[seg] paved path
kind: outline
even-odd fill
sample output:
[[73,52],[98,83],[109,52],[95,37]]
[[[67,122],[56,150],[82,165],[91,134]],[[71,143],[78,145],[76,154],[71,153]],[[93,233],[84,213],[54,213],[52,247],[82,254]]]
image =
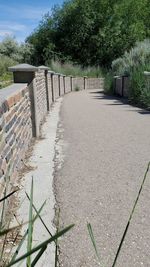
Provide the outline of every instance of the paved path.
[[[62,227],[74,223],[76,224],[75,228],[66,235],[62,240],[60,244],[60,266],[69,267],[94,267],[99,266],[96,260],[95,254],[88,235],[86,224],[88,221],[92,224],[99,253],[101,260],[101,266],[109,267],[111,266],[130,213],[150,158],[150,114],[139,109],[122,103],[117,99],[105,96],[97,90],[92,91],[82,91],[69,94],[65,96],[61,110],[61,124],[59,130],[59,139],[58,146],[63,149],[64,157],[64,161],[62,167],[56,165],[55,181],[55,185],[57,200],[61,210],[60,222]],[[148,176],[126,238],[121,252],[116,265],[118,267],[138,267],[142,266],[146,267],[150,267],[150,173]]]

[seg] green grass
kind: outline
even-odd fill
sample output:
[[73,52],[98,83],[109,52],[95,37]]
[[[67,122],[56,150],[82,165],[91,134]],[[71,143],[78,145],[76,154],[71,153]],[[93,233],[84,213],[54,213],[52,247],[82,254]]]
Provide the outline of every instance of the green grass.
[[5,73],[0,76],[0,89],[4,88],[8,86],[13,83],[13,77],[12,73],[7,72]]
[[90,77],[103,77],[102,69],[99,67],[88,67],[82,68],[82,67],[78,65],[74,65],[71,63],[70,62],[62,64],[58,61],[52,61],[50,65],[48,66],[50,67],[52,71],[66,75],[78,76],[81,77],[85,76]]
[[[56,248],[58,251],[58,245],[57,240],[67,232],[74,226],[73,224],[63,229],[59,229],[59,224],[57,228],[56,234],[52,235],[48,228],[41,217],[40,214],[44,207],[46,203],[46,201],[44,202],[39,210],[38,211],[33,203],[33,190],[34,186],[33,182],[33,178],[32,178],[30,194],[30,198],[26,192],[26,195],[28,199],[30,204],[29,209],[29,220],[27,229],[25,232],[11,258],[12,259],[5,259],[5,262],[3,262],[3,266],[8,267],[15,265],[17,263],[21,263],[26,260],[26,266],[29,267],[34,267],[42,256],[45,251],[47,248],[47,246],[53,242],[55,242]],[[35,247],[33,249],[32,244],[34,228],[34,222],[38,219],[41,221],[43,226],[47,231],[49,235],[49,238]],[[17,229],[21,229],[21,227],[28,223],[24,223],[24,224],[11,228],[5,228],[4,225],[1,225],[0,230],[0,236],[4,241],[3,250],[1,254],[1,262],[4,254],[4,250],[5,244],[7,240],[7,233],[12,232]],[[24,254],[18,257],[18,254],[22,246],[26,239],[27,239],[27,249],[24,253]],[[0,204],[3,204],[10,196],[16,192],[17,191],[14,191],[9,194],[5,194],[3,198],[1,199],[0,200]],[[58,256],[57,251],[56,251],[56,255],[55,257],[56,261],[55,266],[57,266]],[[33,260],[32,261],[31,255],[33,256]]]

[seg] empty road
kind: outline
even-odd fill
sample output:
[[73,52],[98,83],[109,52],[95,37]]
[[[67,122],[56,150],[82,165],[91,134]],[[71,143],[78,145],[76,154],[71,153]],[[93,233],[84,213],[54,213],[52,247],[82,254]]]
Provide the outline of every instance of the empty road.
[[[116,98],[106,96],[98,90],[88,90],[70,93],[64,97],[60,115],[60,123],[58,129],[58,141],[56,146],[55,173],[54,184],[57,203],[60,208],[60,226],[63,227],[75,222],[75,227],[63,237],[60,243],[60,254],[59,259],[61,267],[94,267],[98,266],[107,267],[111,267],[123,233],[139,189],[150,158],[150,113],[122,102]],[[149,172],[143,189],[120,254],[115,267],[138,267],[142,266],[146,267],[150,267],[150,174]],[[100,259],[100,265],[98,264],[96,256],[87,231],[87,222],[90,222],[92,226]]]

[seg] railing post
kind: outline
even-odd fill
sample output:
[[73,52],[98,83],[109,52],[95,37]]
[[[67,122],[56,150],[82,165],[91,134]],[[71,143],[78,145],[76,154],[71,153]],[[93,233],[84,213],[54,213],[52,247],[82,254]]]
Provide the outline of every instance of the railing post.
[[53,78],[54,72],[52,71],[48,71],[48,73],[51,77],[51,84],[52,98],[52,102],[54,102],[54,87]]
[[150,88],[150,72],[146,71],[144,71],[144,75],[147,81],[147,84],[149,90]]
[[63,75],[63,79],[64,91],[64,95],[66,92],[66,90],[65,85],[66,87],[65,82],[65,76],[67,75]]
[[73,91],[73,76],[70,76],[70,83],[71,91]]
[[84,76],[84,90],[88,89],[87,88],[87,76]]
[[58,73],[58,81],[59,93],[59,98],[61,95],[61,88],[60,85],[61,87],[60,82],[60,75],[62,74]]
[[45,66],[44,67],[43,65],[38,67],[39,69],[44,71],[45,73],[45,83],[46,95],[47,107],[47,111],[51,110],[50,109],[49,94],[48,82],[48,78],[47,75],[48,77],[48,72],[49,68]]
[[27,64],[21,64],[11,67],[9,67],[9,71],[13,72],[14,83],[28,83],[30,99],[31,103],[30,108],[31,108],[32,120],[32,129],[33,137],[39,137],[39,124],[38,117],[37,102],[36,87],[35,76],[35,72],[39,71],[38,70],[38,68],[34,66]]

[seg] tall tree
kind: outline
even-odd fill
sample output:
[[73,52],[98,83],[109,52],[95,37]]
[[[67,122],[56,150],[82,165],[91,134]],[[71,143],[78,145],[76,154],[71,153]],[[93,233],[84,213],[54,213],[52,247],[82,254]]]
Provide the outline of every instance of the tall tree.
[[63,60],[68,59],[83,65],[101,65],[110,66],[112,60],[120,56],[127,50],[134,46],[135,42],[150,37],[150,32],[149,25],[150,27],[149,16],[150,12],[148,0],[74,0],[70,0],[63,3],[62,7],[56,6],[53,10],[52,14],[47,14],[44,18],[35,32],[28,37],[27,41],[33,44],[35,48],[35,58],[38,59],[38,63],[42,63],[54,57]]

